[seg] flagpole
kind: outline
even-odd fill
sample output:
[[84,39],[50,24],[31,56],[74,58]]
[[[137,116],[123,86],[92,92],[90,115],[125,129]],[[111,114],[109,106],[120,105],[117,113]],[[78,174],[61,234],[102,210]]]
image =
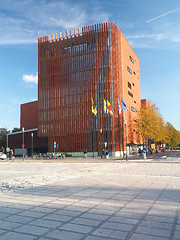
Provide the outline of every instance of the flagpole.
[[[123,127],[124,129],[123,134],[125,131],[125,144],[126,146],[125,145],[126,149],[126,162],[127,160],[127,128],[126,130],[127,125],[127,121],[125,121],[125,111],[124,113],[123,111],[124,117],[122,117],[124,121]],[[128,109],[122,97],[121,99],[122,105],[122,109],[128,111]],[[123,145],[124,147],[124,142]],[[124,140],[124,137],[123,138]]]
[[92,118],[92,147],[93,157],[94,159],[94,152],[93,139],[93,115]]
[[127,121],[125,121],[125,137],[126,151],[126,162],[128,160],[127,151]]

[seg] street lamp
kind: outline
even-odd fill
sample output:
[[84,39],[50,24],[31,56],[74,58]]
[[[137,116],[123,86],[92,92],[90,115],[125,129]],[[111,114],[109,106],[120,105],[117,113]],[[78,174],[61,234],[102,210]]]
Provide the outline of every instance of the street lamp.
[[128,155],[127,150],[127,121],[125,121],[125,137],[126,151],[126,162],[128,159],[127,153]]
[[32,159],[33,157],[33,133],[31,133],[32,141]]
[[22,143],[23,157],[23,162],[24,160],[24,127],[22,127]]
[[100,129],[101,139],[100,146],[100,150],[102,150],[102,128]]

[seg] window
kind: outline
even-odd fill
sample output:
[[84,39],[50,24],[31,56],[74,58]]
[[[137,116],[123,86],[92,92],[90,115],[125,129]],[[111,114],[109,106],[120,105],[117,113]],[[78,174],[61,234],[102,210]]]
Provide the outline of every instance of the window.
[[132,71],[128,66],[127,69],[128,70],[131,75],[132,73]]
[[128,92],[128,96],[129,94],[132,98],[133,96],[133,94],[129,91]]
[[133,107],[131,107],[131,110],[134,112],[136,112],[136,109]]
[[134,59],[130,56],[130,60],[133,64],[134,63]]
[[132,83],[128,82],[128,86],[131,90],[131,84]]

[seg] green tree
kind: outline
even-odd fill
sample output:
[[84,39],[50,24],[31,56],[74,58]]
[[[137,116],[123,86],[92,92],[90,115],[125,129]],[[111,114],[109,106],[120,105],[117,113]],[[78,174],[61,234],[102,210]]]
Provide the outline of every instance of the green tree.
[[7,134],[11,131],[7,130],[7,128],[0,128],[0,147],[6,147],[6,144]]
[[170,137],[167,142],[168,145],[173,148],[174,147],[175,147],[180,144],[180,132],[173,127],[173,125],[168,122],[167,124],[167,128],[170,134]]
[[12,132],[16,132],[20,131],[20,128],[14,127],[12,131]]

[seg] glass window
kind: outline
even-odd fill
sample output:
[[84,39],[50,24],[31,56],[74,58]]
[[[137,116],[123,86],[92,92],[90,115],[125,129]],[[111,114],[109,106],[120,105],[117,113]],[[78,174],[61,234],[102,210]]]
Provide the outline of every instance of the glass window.
[[128,86],[131,90],[131,84],[132,83],[128,82]]
[[132,74],[132,70],[128,67],[127,68],[128,72],[131,74]]
[[134,63],[134,59],[130,56],[130,60],[133,64]]
[[128,96],[129,94],[132,98],[133,96],[133,94],[129,91],[128,92]]

